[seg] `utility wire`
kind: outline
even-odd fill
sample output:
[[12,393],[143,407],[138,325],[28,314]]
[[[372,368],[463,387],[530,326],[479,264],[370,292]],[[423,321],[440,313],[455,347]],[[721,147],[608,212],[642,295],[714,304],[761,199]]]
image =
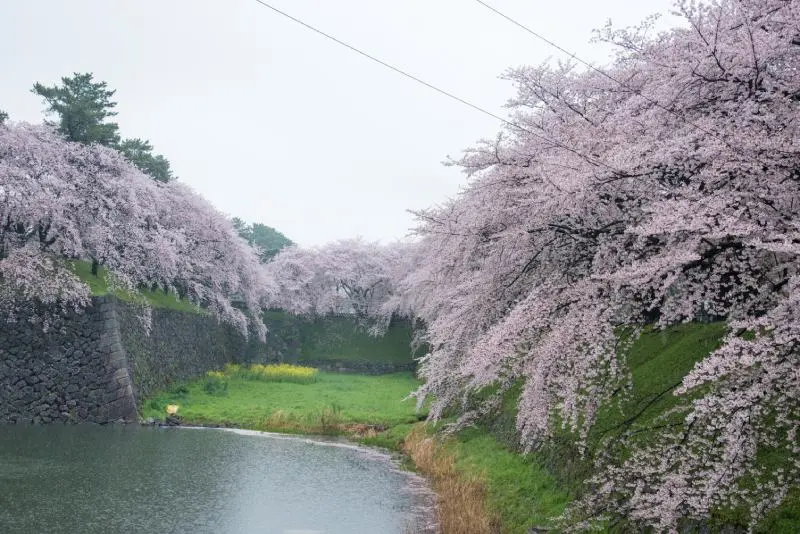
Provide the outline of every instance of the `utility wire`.
[[750,157],[732,146],[716,132],[707,129],[688,119],[683,115],[671,109],[633,87],[618,79],[564,48],[555,42],[509,16],[482,0],[474,0],[479,4],[540,40],[552,47],[558,50],[592,70],[633,93],[654,105],[678,118],[687,124],[708,135],[715,137],[734,153],[741,156]]
[[[624,177],[627,173],[612,166],[582,153],[576,149],[556,140],[528,129],[421,79],[319,29],[285,12],[262,0],[254,0],[259,4],[288,19],[358,54],[432,90],[512,127],[525,132],[541,140],[545,141],[568,151],[595,165],[605,167],[618,176]],[[552,46],[580,62],[595,71],[677,117],[701,131],[718,138],[734,153],[739,153],[725,141],[715,134],[693,123],[676,112],[667,108],[651,98],[632,88],[570,52],[480,0],[475,1]],[[753,222],[733,213],[734,218],[747,222]],[[698,204],[709,206],[700,200],[696,200]]]
[[[479,4],[516,26],[552,47],[558,50],[592,70],[657,107],[665,111],[698,130],[717,139],[734,154],[748,159],[757,164],[761,164],[760,160],[733,146],[718,133],[703,127],[688,119],[683,115],[665,106],[653,98],[648,96],[641,91],[629,85],[580,57],[576,53],[570,52],[555,42],[497,9],[483,0],[474,0]],[[751,222],[750,220],[732,213],[733,217],[745,222]],[[698,204],[710,206],[701,200],[697,199]],[[719,190],[711,193],[709,197],[717,196]]]
[[346,48],[403,76],[423,85],[428,88],[488,116],[500,121],[505,124],[523,131],[541,140],[545,141],[577,155],[590,163],[607,168],[617,175],[624,175],[624,172],[594,158],[590,157],[571,147],[557,140],[538,133],[506,119],[496,114],[436,86],[424,80],[378,58],[307,23],[285,12],[262,0],[254,0],[259,4],[288,19]]

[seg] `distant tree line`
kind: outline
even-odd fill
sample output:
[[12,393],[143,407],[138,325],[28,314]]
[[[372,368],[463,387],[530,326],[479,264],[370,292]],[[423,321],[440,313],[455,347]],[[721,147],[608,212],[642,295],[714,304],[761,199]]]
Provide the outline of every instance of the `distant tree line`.
[[[254,250],[239,237],[230,219],[190,188],[175,180],[165,183],[149,178],[118,151],[95,143],[88,145],[68,141],[48,125],[10,124],[0,126],[0,321],[13,322],[32,315],[46,327],[62,312],[89,305],[90,288],[74,271],[72,262],[88,259],[105,268],[111,289],[134,293],[141,288],[165,290],[198,305],[247,334],[253,333],[263,340],[266,332],[260,313],[266,285],[263,268]],[[35,302],[45,306],[32,307]]]
[[234,227],[238,233],[251,247],[255,248],[262,264],[270,261],[280,250],[289,246],[293,245],[293,242],[282,233],[272,227],[259,223],[248,224],[243,220],[235,216],[232,221]]

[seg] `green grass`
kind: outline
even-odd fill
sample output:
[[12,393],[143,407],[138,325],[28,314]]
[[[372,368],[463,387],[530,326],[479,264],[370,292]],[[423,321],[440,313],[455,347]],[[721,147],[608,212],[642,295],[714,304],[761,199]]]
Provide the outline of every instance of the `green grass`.
[[[188,301],[179,299],[176,295],[159,290],[140,289],[136,295],[123,291],[115,291],[114,296],[128,302],[136,300],[136,297],[142,297],[151,307],[170,309],[190,313],[205,313],[202,309]],[[87,284],[92,296],[104,296],[110,293],[107,280],[107,273],[103,266],[99,268],[98,275],[93,275],[91,271],[91,262],[85,261],[75,261],[70,263],[72,270],[80,280]]]
[[555,478],[530,455],[524,456],[510,450],[482,428],[472,428],[459,433],[449,447],[455,453],[457,469],[472,475],[477,475],[484,481],[487,494],[487,509],[500,521],[504,534],[526,534],[531,527],[550,527],[553,518],[561,514],[570,500],[568,493],[560,488]]
[[173,388],[173,392],[161,392],[143,403],[143,417],[164,418],[166,404],[180,405],[179,413],[187,424],[216,424],[250,429],[303,432],[315,432],[320,430],[320,421],[326,414],[344,425],[353,424],[370,425],[381,428],[413,423],[419,420],[414,399],[404,400],[407,395],[420,384],[409,372],[375,376],[319,372],[316,383],[306,384],[266,382],[229,378],[227,394],[220,396],[207,394],[202,387],[202,379],[188,383],[184,390]]
[[685,400],[685,397],[674,396],[673,391],[695,364],[719,346],[726,329],[723,323],[702,324],[698,323],[689,323],[676,326],[663,331],[646,330],[634,344],[628,356],[628,363],[632,377],[633,388],[627,395],[622,392],[610,403],[601,408],[589,437],[590,446],[601,446],[601,439],[611,439],[626,431],[639,431],[646,441],[649,432],[641,432],[654,425],[656,419]]
[[93,275],[91,271],[91,263],[86,261],[73,261],[70,265],[72,271],[80,280],[87,284],[91,292],[92,296],[102,296],[108,294],[108,289],[105,269],[100,267],[98,276]]
[[[662,427],[667,424],[680,424],[683,419],[679,413],[663,421],[662,416],[681,403],[685,403],[690,399],[675,396],[673,392],[685,375],[704,357],[718,347],[725,332],[725,325],[721,323],[704,324],[690,323],[673,327],[663,331],[648,329],[635,341],[628,355],[627,363],[631,374],[632,388],[619,390],[598,411],[595,422],[588,434],[586,456],[581,455],[577,445],[578,437],[568,430],[557,428],[553,436],[535,454],[538,462],[557,478],[560,487],[576,498],[582,490],[584,481],[593,474],[594,459],[599,453],[611,450],[623,459],[629,452],[617,438],[631,432],[637,444],[646,445],[657,439]],[[517,402],[521,389],[519,385],[507,393],[502,411],[489,426],[491,431],[507,443],[514,443],[510,436],[517,438],[513,429],[517,411]]]
[[[617,438],[627,432],[634,433],[636,445],[647,445],[659,439],[660,425],[682,423],[681,413],[669,418],[662,417],[669,411],[692,398],[674,396],[673,390],[696,363],[718,347],[726,330],[724,323],[703,324],[690,322],[661,331],[646,330],[632,347],[627,359],[632,377],[632,390],[625,392],[621,391],[598,411],[597,419],[588,436],[588,455],[582,458],[576,446],[577,436],[567,431],[559,431],[538,451],[526,457],[514,453],[516,434],[514,430],[520,386],[512,388],[504,399],[503,408],[481,427],[461,434],[463,464],[484,469],[489,491],[489,508],[500,517],[505,532],[525,532],[526,526],[548,525],[547,517],[558,515],[571,500],[577,498],[584,489],[583,482],[594,473],[592,458],[602,451],[610,451],[622,459],[631,451],[621,446]],[[784,502],[757,525],[756,532],[800,532],[800,491],[792,490]],[[726,526],[746,526],[746,512],[741,509],[722,509],[715,512],[708,525],[714,532]],[[782,465],[787,459],[784,451],[766,451],[758,456],[763,465]],[[517,459],[499,460],[509,454]],[[514,488],[526,488],[517,495]]]
[[[726,326],[718,324],[685,324],[663,331],[646,331],[634,344],[628,357],[633,387],[627,394],[618,394],[611,403],[601,408],[589,438],[590,453],[588,458],[581,457],[576,446],[576,436],[567,431],[559,432],[539,451],[526,455],[519,453],[515,424],[521,383],[506,392],[501,410],[481,425],[459,432],[447,446],[456,456],[458,469],[470,475],[478,475],[484,482],[487,493],[487,508],[499,523],[504,533],[526,533],[532,527],[553,528],[553,521],[582,490],[584,480],[593,474],[591,458],[605,443],[627,430],[644,430],[662,414],[680,402],[670,391],[697,362],[718,346]],[[477,397],[492,393],[491,387]]]
[[800,488],[794,487],[788,494],[782,505],[770,512],[757,526],[755,530],[757,533],[770,534],[794,534],[800,531]]
[[[669,410],[693,397],[679,397],[672,394],[673,387],[693,368],[694,364],[719,346],[726,329],[723,323],[702,324],[692,323],[674,327],[662,332],[646,332],[632,348],[629,361],[633,377],[633,394],[618,406],[607,406],[599,413],[593,436],[597,437],[604,431],[610,439],[626,430],[637,432],[637,444],[647,445],[658,438],[658,432],[649,431],[657,424],[672,423],[683,423],[681,414],[665,419],[661,417]],[[757,533],[800,532],[800,497],[796,489],[756,527]],[[734,525],[747,526],[747,513],[743,508],[716,510],[711,520],[712,528]],[[783,465],[789,460],[786,450],[760,451],[756,461],[767,468]],[[603,443],[597,439],[593,446],[600,447]],[[750,484],[749,480],[743,480],[742,484]]]
[[[403,441],[408,434],[413,429],[416,424],[421,424],[416,422],[401,423],[391,426],[384,431],[377,433],[373,436],[360,437],[358,441],[365,445],[380,447],[399,452],[402,448]],[[424,412],[420,412],[417,418],[421,418]]]
[[[455,454],[457,469],[470,477],[478,476],[485,485],[488,511],[499,521],[503,533],[525,533],[532,527],[553,527],[553,521],[584,489],[583,482],[593,474],[592,457],[602,450],[611,450],[622,457],[627,453],[616,438],[627,432],[636,432],[640,445],[657,438],[662,415],[684,401],[672,394],[673,389],[695,364],[718,346],[725,332],[724,323],[680,325],[663,331],[646,330],[632,347],[628,360],[632,376],[632,390],[615,394],[611,402],[601,408],[588,439],[588,457],[582,457],[577,449],[575,436],[565,431],[559,432],[539,450],[529,455],[519,455],[514,425],[521,386],[513,387],[505,397],[502,409],[481,425],[459,432],[444,446]],[[325,432],[325,419],[335,423],[373,425],[385,430],[365,436],[355,436],[360,442],[398,450],[405,437],[419,419],[413,400],[401,400],[420,384],[410,373],[375,376],[320,373],[317,383],[305,385],[286,383],[268,383],[231,379],[227,394],[216,396],[205,394],[199,380],[174,393],[161,393],[145,403],[143,417],[163,417],[166,404],[180,404],[180,413],[188,423],[219,424],[262,430],[301,432]],[[793,489],[783,504],[769,514],[756,528],[756,532],[800,532],[800,491]],[[741,525],[745,517],[741,510],[719,510],[708,525],[714,532],[727,525]],[[767,452],[763,454],[766,462],[785,462],[785,457]],[[328,424],[327,430],[341,428]]]

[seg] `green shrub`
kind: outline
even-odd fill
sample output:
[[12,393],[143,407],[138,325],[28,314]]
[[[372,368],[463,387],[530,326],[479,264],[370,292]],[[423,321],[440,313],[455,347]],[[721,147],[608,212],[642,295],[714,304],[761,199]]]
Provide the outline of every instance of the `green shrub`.
[[202,386],[204,391],[208,394],[214,396],[220,396],[227,395],[228,387],[228,379],[221,371],[209,371],[204,378]]
[[182,398],[186,397],[189,393],[189,389],[186,384],[180,383],[182,384],[177,384],[172,386],[167,392],[171,398]]

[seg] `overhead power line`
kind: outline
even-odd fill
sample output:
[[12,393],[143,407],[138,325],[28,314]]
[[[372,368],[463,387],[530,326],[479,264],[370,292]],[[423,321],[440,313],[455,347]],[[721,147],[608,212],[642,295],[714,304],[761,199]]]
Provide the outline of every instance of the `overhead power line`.
[[317,28],[261,0],[255,0],[256,2],[280,15],[289,19],[298,24],[359,54],[391,70],[461,103],[498,120],[511,124],[505,119],[449,92],[439,88],[368,53]]
[[527,133],[541,140],[545,141],[579,156],[588,162],[606,168],[619,175],[624,175],[622,171],[585,154],[574,148],[567,145],[560,141],[538,133],[502,117],[452,93],[436,86],[424,80],[370,54],[315,27],[285,12],[262,0],[254,0],[259,4],[288,19],[360,55],[432,90],[471,108],[479,112]]
[[[695,129],[717,139],[729,150],[735,155],[744,157],[757,164],[761,164],[760,160],[733,146],[718,133],[703,127],[692,121],[674,110],[669,108],[635,88],[616,78],[602,69],[583,59],[576,54],[567,50],[555,42],[509,16],[482,0],[474,0],[479,4],[543,42],[567,55],[588,68],[640,97],[655,106],[669,113]],[[746,222],[751,221],[734,213],[733,217]],[[709,207],[708,201],[696,200],[697,203]],[[709,199],[719,195],[719,190],[709,194]]]
[[748,156],[731,145],[717,133],[703,127],[688,119],[683,115],[672,109],[662,104],[653,98],[648,96],[639,90],[616,78],[602,69],[595,66],[590,62],[583,59],[574,53],[567,50],[552,40],[535,31],[528,26],[521,23],[482,0],[474,0],[479,4],[543,42],[567,55],[571,58],[597,73],[640,97],[648,102],[678,118],[687,124],[706,134],[716,138],[720,141],[729,149],[737,155]]
[[[595,165],[603,167],[611,171],[616,175],[624,177],[627,173],[585,154],[574,148],[567,145],[560,141],[538,133],[511,121],[453,94],[372,55],[313,26],[285,12],[262,0],[254,0],[259,4],[284,17],[356,53],[436,92],[503,123],[570,152]],[[725,141],[715,134],[693,123],[676,112],[667,108],[651,98],[632,88],[596,67],[516,21],[480,0],[476,0],[477,2],[547,43],[618,84],[698,129],[721,140],[732,152],[739,153]],[[733,213],[734,218],[747,222],[751,221]],[[705,202],[698,200],[699,204],[709,206]]]

